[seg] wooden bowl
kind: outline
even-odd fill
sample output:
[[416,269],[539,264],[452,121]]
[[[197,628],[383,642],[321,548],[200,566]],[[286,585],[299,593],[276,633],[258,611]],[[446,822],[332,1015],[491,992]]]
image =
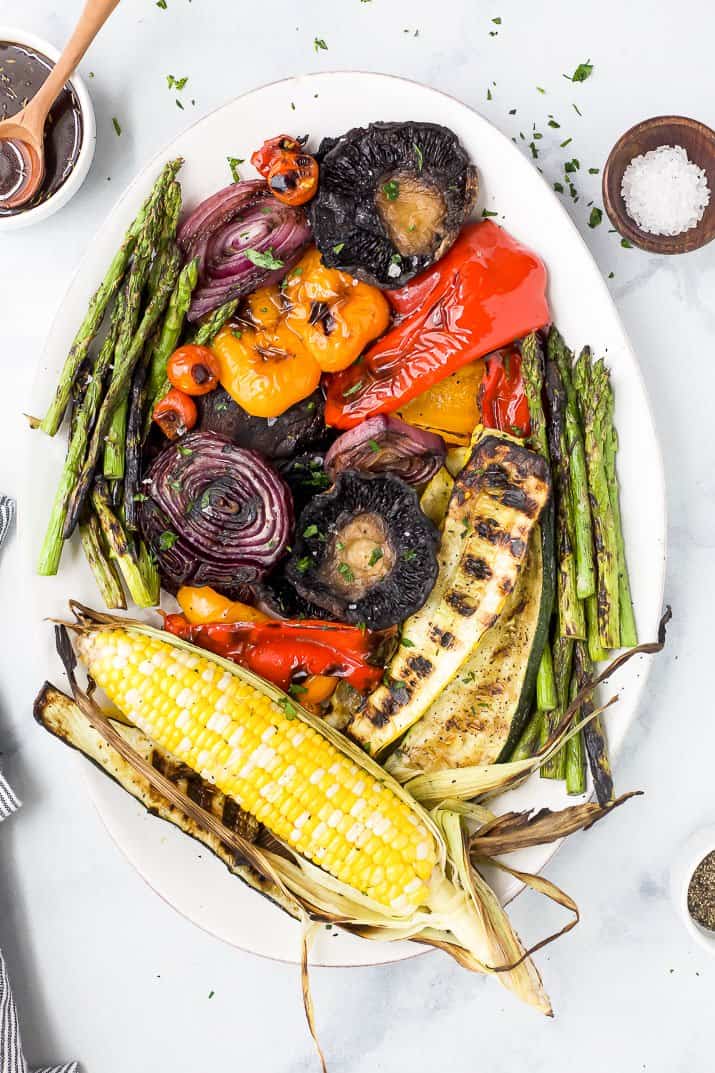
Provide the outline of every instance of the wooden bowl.
[[[625,133],[614,146],[605,165],[602,182],[603,202],[612,224],[622,236],[639,248],[655,253],[674,254],[689,252],[704,246],[715,237],[715,131],[695,120],[678,116],[659,116],[640,122]],[[621,192],[621,185],[624,171],[633,158],[663,145],[681,146],[686,150],[689,160],[705,170],[710,191],[710,200],[700,223],[679,235],[671,236],[651,234],[640,229],[628,215]]]

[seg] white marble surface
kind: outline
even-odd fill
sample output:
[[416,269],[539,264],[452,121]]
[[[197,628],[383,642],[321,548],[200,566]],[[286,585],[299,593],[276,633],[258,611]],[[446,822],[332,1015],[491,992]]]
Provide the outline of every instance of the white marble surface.
[[[380,969],[314,971],[313,984],[323,1042],[334,1073],[399,1073],[403,1070],[581,1073],[708,1073],[713,1067],[711,1020],[715,962],[690,942],[669,900],[669,863],[692,829],[714,820],[711,699],[713,558],[715,515],[711,417],[715,378],[715,245],[684,258],[660,259],[621,247],[605,224],[591,232],[583,200],[571,208],[609,282],[642,363],[664,449],[669,491],[670,547],[667,594],[675,613],[667,651],[657,663],[617,772],[620,789],[642,787],[647,794],[562,850],[548,873],[578,899],[585,917],[576,931],[538,958],[557,1013],[554,1021],[540,1021],[490,980],[470,977],[437,953]],[[123,186],[166,139],[231,96],[272,79],[315,69],[354,68],[388,71],[425,81],[473,104],[510,135],[542,130],[540,163],[553,179],[569,152],[581,159],[582,185],[598,203],[599,180],[582,172],[600,165],[621,130],[649,115],[676,111],[715,124],[711,56],[715,9],[704,0],[678,6],[658,0],[593,5],[507,0],[487,6],[468,0],[273,1],[265,10],[224,0],[169,0],[166,12],[149,0],[125,0],[83,66],[95,101],[99,132],[96,162],[86,186],[71,205],[40,228],[1,238],[0,331],[0,490],[21,494],[21,452],[28,440],[20,416],[43,339],[82,251]],[[260,1073],[294,1073],[318,1068],[304,1023],[295,968],[252,958],[209,938],[158,900],[109,841],[72,766],[58,762],[57,746],[31,722],[31,700],[45,673],[22,638],[26,587],[16,539],[4,552],[0,580],[0,760],[26,803],[20,815],[0,828],[0,941],[12,971],[31,1065],[78,1056],[87,1073],[191,1072],[223,1066]],[[78,4],[52,5],[45,0],[3,0],[0,17],[62,44]],[[513,907],[517,926],[530,939],[545,934],[557,915],[528,894]],[[588,58],[596,64],[592,79],[576,87],[560,77]],[[190,78],[181,112],[166,86],[167,73]],[[557,132],[546,127],[548,112],[563,124]],[[325,38],[329,51],[314,52],[314,37]],[[122,122],[121,139],[112,131],[112,115]],[[557,142],[574,137],[566,151]]]

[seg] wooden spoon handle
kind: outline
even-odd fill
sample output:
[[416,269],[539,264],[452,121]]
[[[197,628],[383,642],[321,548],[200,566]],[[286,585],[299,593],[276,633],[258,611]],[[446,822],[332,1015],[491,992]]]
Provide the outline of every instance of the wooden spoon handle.
[[86,0],[86,4],[73,33],[58,60],[44,83],[24,110],[23,120],[28,127],[34,127],[40,137],[49,111],[63,87],[73,73],[101,28],[119,3],[119,0]]

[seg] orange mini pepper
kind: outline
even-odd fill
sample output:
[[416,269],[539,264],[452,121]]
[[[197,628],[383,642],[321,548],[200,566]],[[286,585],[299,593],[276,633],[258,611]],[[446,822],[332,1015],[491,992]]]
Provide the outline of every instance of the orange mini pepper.
[[191,625],[198,625],[219,622],[265,622],[270,621],[269,617],[252,606],[227,598],[209,586],[196,587],[190,586],[183,586],[179,589],[176,597],[185,617]]
[[213,350],[220,364],[220,383],[237,403],[251,415],[267,418],[275,417],[316,390],[322,373],[344,370],[358,358],[366,346],[387,328],[390,316],[388,303],[379,290],[354,279],[346,273],[324,267],[319,250],[312,248],[280,284],[261,288],[247,299],[247,323],[239,327],[224,327],[213,341]]

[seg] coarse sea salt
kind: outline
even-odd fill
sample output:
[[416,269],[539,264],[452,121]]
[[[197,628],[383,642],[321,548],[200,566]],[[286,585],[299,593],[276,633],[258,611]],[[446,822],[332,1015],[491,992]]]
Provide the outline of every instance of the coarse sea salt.
[[664,145],[632,159],[624,172],[621,189],[627,212],[641,230],[652,234],[672,236],[680,234],[697,225],[702,218],[711,198],[705,171],[689,160],[685,149],[681,146]]

